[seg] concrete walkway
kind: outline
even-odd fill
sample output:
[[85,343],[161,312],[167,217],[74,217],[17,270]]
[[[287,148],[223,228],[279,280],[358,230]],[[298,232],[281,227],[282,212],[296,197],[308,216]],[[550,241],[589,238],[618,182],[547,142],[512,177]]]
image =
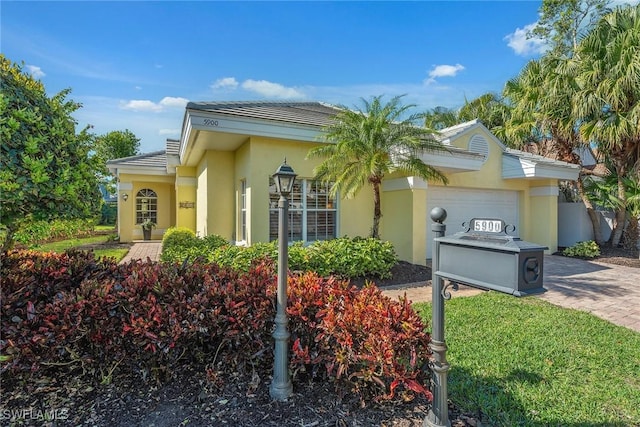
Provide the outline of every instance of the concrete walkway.
[[[613,323],[640,332],[640,269],[606,264],[559,256],[549,255],[544,258],[544,286],[548,291],[534,296],[556,305],[589,312]],[[425,302],[431,300],[432,288],[422,283],[416,283],[385,288],[384,294],[394,299],[406,293],[408,299],[414,302]],[[134,243],[130,251],[121,262],[125,263],[136,259],[158,261],[161,251],[161,241],[141,241]],[[460,285],[459,291],[450,291],[453,298],[479,294],[484,291]]]

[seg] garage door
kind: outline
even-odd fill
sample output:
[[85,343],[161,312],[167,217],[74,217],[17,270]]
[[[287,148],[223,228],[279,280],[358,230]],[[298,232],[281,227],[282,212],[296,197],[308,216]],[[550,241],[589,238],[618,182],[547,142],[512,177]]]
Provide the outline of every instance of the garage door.
[[[506,191],[458,188],[452,187],[435,188],[431,187],[427,191],[427,214],[434,207],[443,207],[447,212],[447,217],[445,221],[447,236],[464,230],[462,223],[467,223],[473,218],[484,217],[503,219],[507,224],[516,225],[516,231],[509,234],[517,236],[519,232],[518,193],[514,191]],[[432,220],[428,216],[427,221],[427,258],[431,259],[431,250],[434,235],[431,230]]]

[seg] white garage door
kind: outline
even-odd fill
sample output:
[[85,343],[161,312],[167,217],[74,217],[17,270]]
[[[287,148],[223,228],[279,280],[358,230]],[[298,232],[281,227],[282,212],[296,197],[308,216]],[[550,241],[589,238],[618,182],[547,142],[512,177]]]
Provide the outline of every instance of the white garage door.
[[518,192],[514,191],[471,189],[450,187],[436,188],[430,187],[427,191],[427,258],[431,259],[431,250],[434,237],[431,228],[433,222],[429,215],[432,207],[443,207],[447,212],[447,217],[444,223],[446,227],[446,236],[465,230],[461,224],[468,223],[473,218],[496,218],[504,220],[508,224],[516,226],[515,232],[509,232],[510,235],[519,236]]

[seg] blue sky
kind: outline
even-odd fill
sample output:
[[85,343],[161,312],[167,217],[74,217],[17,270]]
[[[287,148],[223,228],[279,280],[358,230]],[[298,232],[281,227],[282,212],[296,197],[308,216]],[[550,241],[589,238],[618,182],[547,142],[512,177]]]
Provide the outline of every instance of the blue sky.
[[90,123],[97,134],[129,129],[140,138],[143,153],[163,149],[166,138],[179,138],[186,101],[259,100],[313,100],[349,106],[359,105],[360,97],[406,95],[404,102],[417,105],[415,112],[441,106],[456,108],[468,100],[490,91],[500,92],[508,79],[515,77],[526,62],[540,54],[541,44],[525,38],[526,28],[537,20],[540,1],[311,2],[218,2],[214,1],[112,2],[23,2],[3,1],[0,7],[2,53],[12,61],[26,64],[24,68],[43,81],[50,95],[71,87],[70,98],[84,105],[75,115],[81,127]]

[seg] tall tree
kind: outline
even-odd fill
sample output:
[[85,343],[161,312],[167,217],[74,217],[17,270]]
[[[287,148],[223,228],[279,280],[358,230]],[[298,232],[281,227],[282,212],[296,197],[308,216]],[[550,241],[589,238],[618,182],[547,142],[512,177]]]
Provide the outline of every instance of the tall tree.
[[573,96],[574,117],[579,117],[580,133],[584,139],[596,143],[599,149],[609,160],[618,179],[617,196],[621,201],[621,208],[616,211],[615,227],[610,242],[614,247],[619,244],[625,223],[626,207],[626,192],[624,178],[632,172],[637,174],[640,169],[640,5],[617,8],[600,20],[592,32],[581,41],[569,69],[574,74],[579,87]]
[[99,169],[100,181],[110,193],[115,193],[115,186],[113,183],[113,179],[106,166],[106,162],[110,160],[139,155],[140,140],[134,133],[127,129],[123,131],[112,131],[106,134],[94,137],[94,154],[93,159],[96,163]]
[[6,231],[3,250],[12,247],[14,234],[23,220],[46,220],[56,218],[88,218],[98,213],[101,200],[94,166],[89,157],[91,137],[86,129],[76,134],[76,123],[71,114],[81,106],[65,98],[71,90],[65,90],[51,97],[47,96],[43,84],[24,72],[21,65],[15,64],[0,54],[0,137],[2,141],[0,152],[0,224]]
[[544,39],[549,46],[552,53],[559,56],[572,57],[581,37],[588,33],[607,11],[608,0],[543,0],[539,13],[540,17],[538,23],[531,31],[529,36]]
[[424,163],[420,158],[421,153],[447,149],[435,139],[431,131],[421,126],[425,115],[408,113],[416,105],[402,105],[400,96],[393,97],[389,102],[384,103],[381,96],[376,96],[369,101],[362,99],[363,107],[351,110],[343,106],[332,122],[325,130],[325,143],[310,150],[308,158],[318,157],[324,159],[316,168],[314,172],[317,178],[326,182],[332,182],[331,192],[335,195],[339,190],[344,197],[354,197],[366,185],[372,185],[374,198],[373,221],[371,236],[379,239],[379,226],[382,215],[381,209],[380,188],[384,177],[388,174],[396,171],[418,176],[424,179],[447,183],[446,177],[435,168]]
[[136,137],[136,135],[128,129],[123,130],[125,131],[111,131],[106,134],[95,137],[94,148],[97,157],[104,161],[116,159],[138,155],[140,147],[140,139]]

